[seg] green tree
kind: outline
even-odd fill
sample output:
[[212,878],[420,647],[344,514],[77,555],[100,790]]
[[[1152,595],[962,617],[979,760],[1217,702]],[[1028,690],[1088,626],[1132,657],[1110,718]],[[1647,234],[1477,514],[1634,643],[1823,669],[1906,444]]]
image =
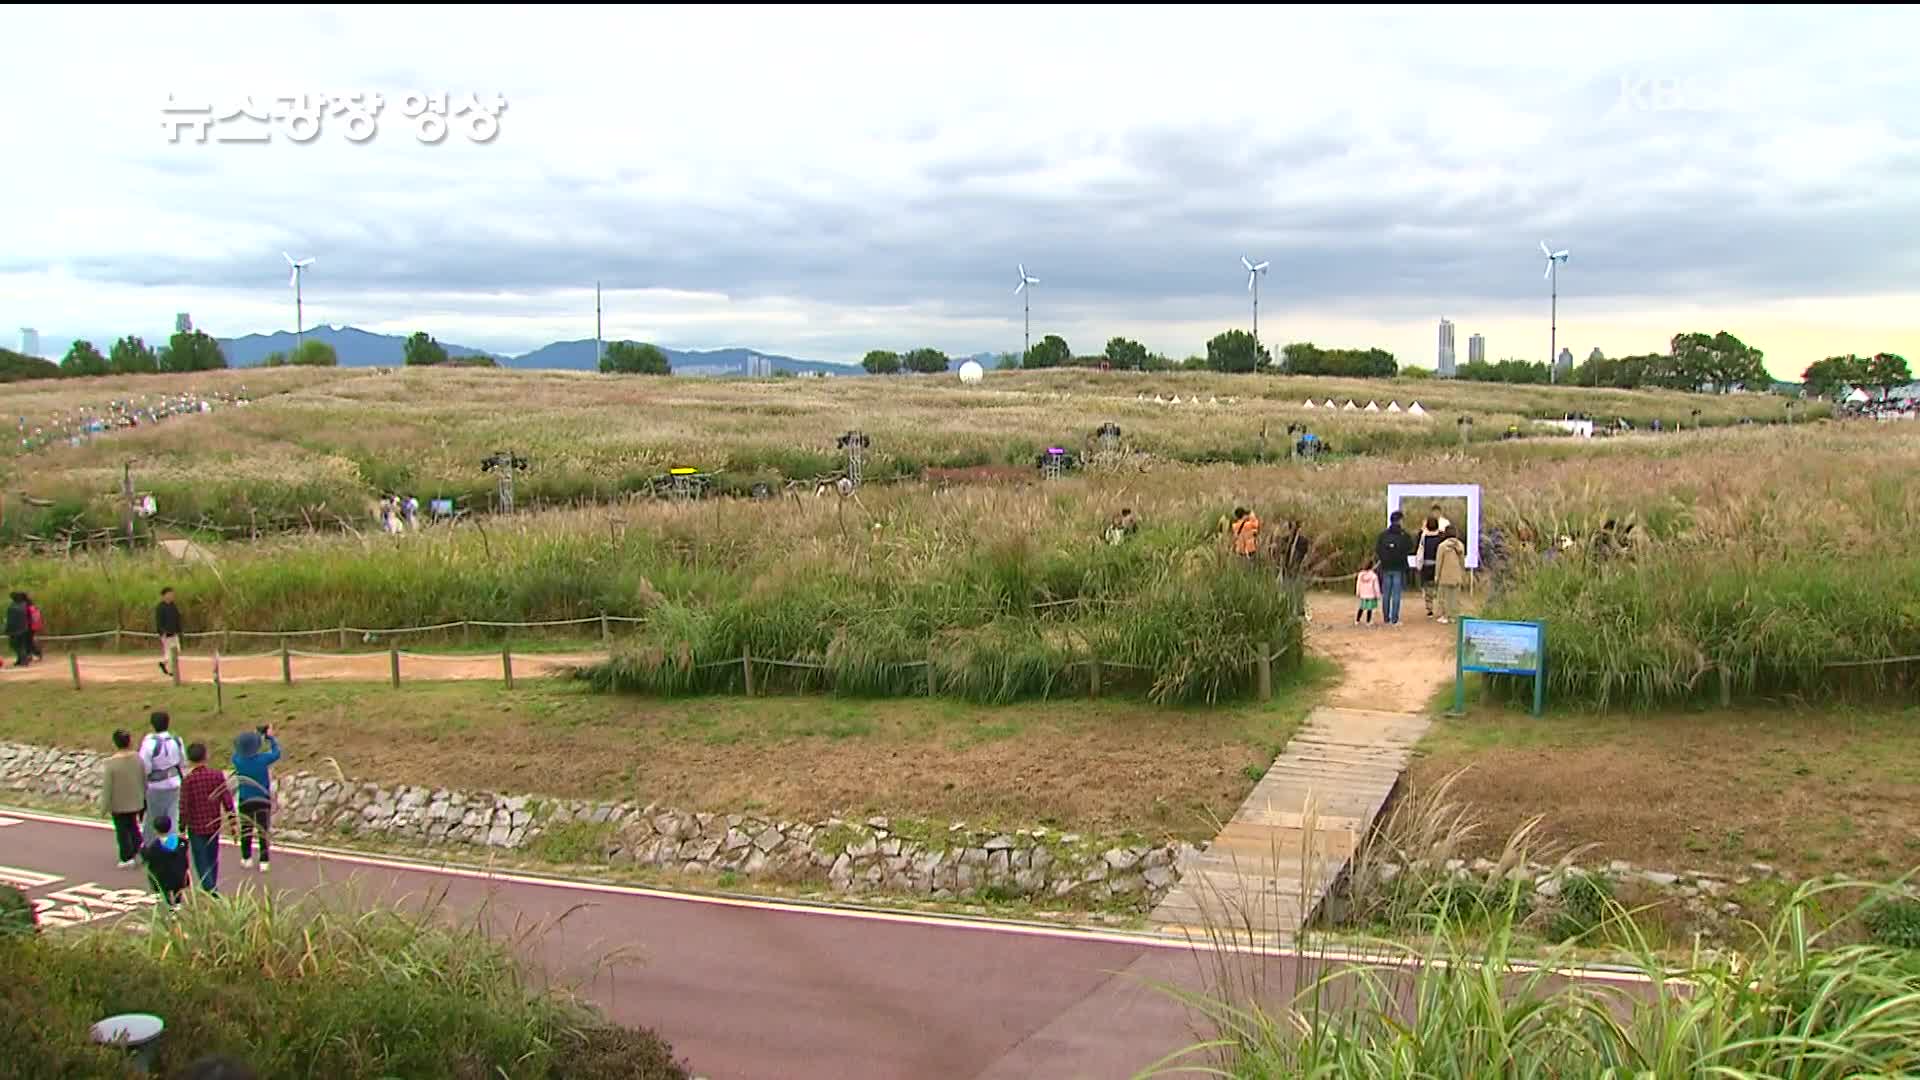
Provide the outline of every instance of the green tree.
[[288,366],[288,357],[286,353],[281,351],[273,351],[263,358],[261,366],[268,368],[276,368]]
[[217,342],[202,330],[174,333],[159,355],[159,370],[169,372],[189,372],[222,369],[228,366],[224,355]]
[[946,372],[949,366],[949,358],[945,353],[933,348],[920,348],[911,351],[902,358],[903,365],[910,371],[926,374]]
[[0,348],[0,382],[10,382],[58,378],[63,377],[60,366],[50,361]]
[[887,350],[874,350],[867,352],[860,365],[870,374],[889,375],[898,373],[901,368],[901,358],[898,353]]
[[59,365],[66,376],[95,376],[108,374],[110,369],[109,362],[88,340],[75,340]]
[[1116,336],[1107,343],[1104,353],[1106,361],[1116,368],[1145,370],[1149,355],[1145,345],[1126,338]]
[[335,349],[328,343],[317,339],[307,340],[300,344],[288,359],[288,363],[295,366],[338,367],[338,358]]
[[1868,378],[1869,361],[1856,355],[1849,354],[1842,356],[1832,356],[1815,362],[1807,367],[1802,374],[1804,389],[1809,395],[1836,398],[1849,387],[1866,385]]
[[1430,380],[1436,377],[1436,373],[1432,369],[1416,366],[1409,366],[1398,369],[1397,376],[1405,379],[1419,381]]
[[156,355],[139,336],[127,335],[115,342],[110,351],[110,369],[113,374],[143,374],[159,371]]
[[1020,355],[1009,352],[998,353],[995,366],[997,370],[1005,371],[1018,369],[1020,365]]
[[1905,358],[1896,354],[1881,352],[1872,357],[1866,365],[1864,384],[1878,389],[1882,400],[1886,399],[1892,391],[1913,381],[1913,377]]
[[1269,358],[1264,348],[1259,346],[1251,334],[1245,331],[1235,329],[1217,335],[1207,343],[1206,366],[1212,370],[1231,373],[1250,373]]
[[445,363],[448,359],[447,351],[425,331],[413,333],[406,341],[404,347],[404,363],[408,366],[431,366]]
[[1377,348],[1364,349],[1321,349],[1308,342],[1288,344],[1282,348],[1279,369],[1282,373],[1294,375],[1320,375],[1365,378],[1389,378],[1399,373],[1399,365],[1390,352]]
[[1729,333],[1722,331],[1710,336],[1704,333],[1682,333],[1672,339],[1671,348],[1681,389],[1696,390],[1711,383],[1716,392],[1725,393],[1737,387],[1757,388],[1771,385],[1771,378],[1765,369],[1761,350],[1747,345]]
[[671,373],[671,363],[665,352],[656,345],[623,340],[606,344],[600,363],[600,372],[609,373],[653,375],[667,375]]
[[1022,367],[1033,369],[1061,367],[1070,364],[1073,355],[1068,343],[1059,335],[1046,335],[1041,341],[1031,347],[1023,361]]

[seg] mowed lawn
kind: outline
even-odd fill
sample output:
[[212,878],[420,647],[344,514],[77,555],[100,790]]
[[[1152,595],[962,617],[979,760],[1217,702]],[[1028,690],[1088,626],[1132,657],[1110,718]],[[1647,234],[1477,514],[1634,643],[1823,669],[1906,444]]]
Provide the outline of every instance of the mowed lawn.
[[990,708],[943,700],[864,700],[817,696],[650,698],[599,694],[561,680],[527,681],[510,691],[491,683],[243,685],[227,688],[224,714],[216,717],[211,686],[174,687],[1,683],[0,739],[107,750],[114,727],[144,733],[151,710],[166,709],[183,738],[204,741],[222,762],[236,733],[272,721],[286,748],[285,770],[339,771],[359,780],[603,800],[629,799],[691,810],[762,813],[799,819],[878,814],[1003,826],[1207,839],[1234,810],[1304,716],[1329,669],[1315,667],[1309,685],[1278,691],[1273,703],[1182,709],[1123,699],[1038,702]]
[[1527,817],[1544,814],[1543,835],[1558,844],[1598,844],[1586,861],[1621,859],[1654,869],[1742,872],[1757,861],[1803,877],[1836,872],[1886,879],[1920,866],[1920,708],[1761,710],[1609,716],[1550,715],[1540,720],[1483,707],[1467,718],[1438,721],[1408,778],[1416,788],[1429,789],[1465,766],[1452,795],[1471,804],[1484,825],[1477,847],[1491,855]]

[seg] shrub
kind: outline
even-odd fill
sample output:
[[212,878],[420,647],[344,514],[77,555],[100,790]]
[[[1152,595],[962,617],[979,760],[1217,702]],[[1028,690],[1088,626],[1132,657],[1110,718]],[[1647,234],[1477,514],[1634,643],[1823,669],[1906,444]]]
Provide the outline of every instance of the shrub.
[[1902,949],[1920,949],[1920,899],[1903,896],[1888,896],[1874,903],[1865,910],[1862,920],[1875,941],[1881,944]]
[[0,938],[28,935],[34,933],[37,927],[37,914],[29,898],[19,888],[9,885],[0,885]]
[[594,1077],[685,1078],[666,1045],[650,1033],[616,1028],[573,999],[536,990],[520,973],[508,948],[477,929],[448,926],[437,911],[378,910],[357,915],[310,897],[296,899],[245,893],[217,901],[197,896],[172,917],[157,913],[146,935],[92,929],[0,945],[0,1043],[17,1055],[7,1063],[23,1076],[114,1076],[125,1058],[88,1044],[88,1027],[102,1016],[128,1011],[155,1012],[168,1024],[158,1064],[165,1075],[203,1054],[220,1053],[245,1061],[263,1076]]

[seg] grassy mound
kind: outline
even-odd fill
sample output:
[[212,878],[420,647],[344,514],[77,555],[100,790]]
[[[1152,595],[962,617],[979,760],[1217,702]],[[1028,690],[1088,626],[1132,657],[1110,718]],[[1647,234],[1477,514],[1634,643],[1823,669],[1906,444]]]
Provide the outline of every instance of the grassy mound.
[[431,916],[382,911],[357,916],[315,900],[246,896],[187,904],[174,918],[158,917],[143,936],[114,929],[0,938],[0,1043],[11,1055],[2,1072],[31,1077],[125,1075],[126,1055],[90,1045],[88,1028],[102,1016],[151,1011],[167,1023],[157,1067],[163,1076],[206,1054],[224,1054],[250,1065],[261,1077],[330,1076],[629,1078],[683,1080],[688,1074],[657,1035],[610,1025],[586,1006],[531,986],[505,947],[476,930],[450,927]]

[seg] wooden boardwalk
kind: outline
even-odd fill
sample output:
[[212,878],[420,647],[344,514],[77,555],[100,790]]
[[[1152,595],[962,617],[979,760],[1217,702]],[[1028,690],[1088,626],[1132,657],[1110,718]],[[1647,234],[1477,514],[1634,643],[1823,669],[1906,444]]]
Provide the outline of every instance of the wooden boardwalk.
[[1423,715],[1325,707],[1314,710],[1232,819],[1204,849],[1182,861],[1180,882],[1151,913],[1151,921],[1161,930],[1207,937],[1209,927],[1224,937],[1291,940],[1314,915],[1373,826],[1431,721]]

